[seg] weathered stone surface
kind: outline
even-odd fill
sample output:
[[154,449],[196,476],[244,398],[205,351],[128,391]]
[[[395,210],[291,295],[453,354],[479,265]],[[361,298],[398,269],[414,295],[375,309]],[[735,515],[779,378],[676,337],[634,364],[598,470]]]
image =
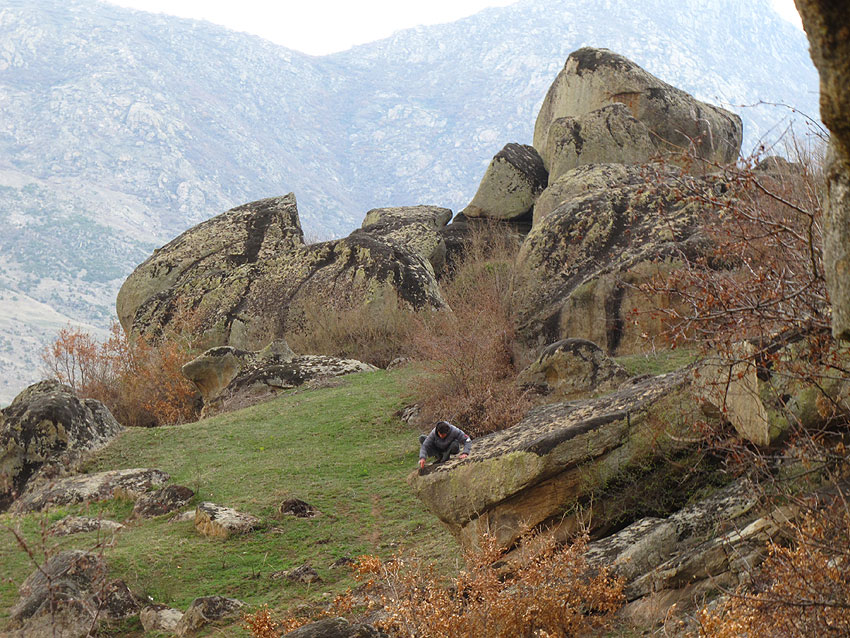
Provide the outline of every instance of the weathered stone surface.
[[156,604],[143,607],[139,613],[141,624],[146,632],[159,631],[169,633],[175,633],[178,625],[183,615],[182,611],[160,604]]
[[167,483],[170,477],[167,473],[154,469],[134,468],[136,469],[113,470],[92,474],[84,474],[58,479],[41,479],[30,483],[19,499],[14,502],[11,511],[16,512],[38,511],[50,506],[106,500],[118,496],[136,498],[147,491]]
[[85,452],[103,447],[123,429],[103,404],[91,399],[79,400],[70,387],[54,381],[43,381],[30,386],[18,395],[12,403],[0,412],[0,511],[6,509],[14,498],[23,490],[29,480],[41,476],[57,476],[74,469]]
[[663,82],[624,57],[608,50],[585,47],[572,53],[546,95],[535,125],[533,143],[549,171],[549,130],[555,120],[564,117],[579,117],[613,103],[621,103],[650,131],[653,141],[660,150],[693,151],[700,157],[723,163],[733,161],[738,157],[742,139],[742,123],[740,117],[723,109],[699,101],[686,93]]
[[826,166],[827,196],[825,205],[824,252],[824,270],[832,306],[832,329],[836,338],[850,340],[850,93],[846,90],[850,83],[850,38],[847,33],[850,22],[850,7],[845,3],[822,0],[796,0],[796,5],[802,19],[810,44],[811,57],[820,74],[820,116],[831,132],[830,143]]
[[235,621],[241,616],[245,603],[236,599],[219,596],[195,598],[177,624],[175,631],[176,635],[180,638],[192,635],[200,629],[209,625],[229,624]]
[[195,516],[195,527],[200,534],[207,537],[225,539],[233,535],[248,533],[259,525],[260,521],[258,517],[208,502],[202,502],[197,506]]
[[292,582],[303,584],[310,584],[323,582],[317,571],[310,564],[306,564],[294,569],[273,573],[271,578],[284,578]]
[[53,524],[49,529],[48,533],[53,536],[64,536],[73,534],[99,530],[108,533],[113,533],[124,528],[122,524],[109,520],[85,517],[68,516]]
[[98,612],[99,602],[96,597],[105,585],[107,566],[103,560],[95,554],[78,550],[62,551],[51,557],[28,577],[20,587],[18,600],[11,610],[8,628],[11,635],[26,636],[49,636],[56,635],[65,638],[82,638],[87,635]]
[[682,255],[692,258],[707,254],[707,242],[700,230],[701,206],[696,202],[682,197],[675,180],[666,180],[648,188],[646,184],[626,185],[593,192],[583,197],[570,200],[543,218],[530,232],[522,245],[518,260],[526,275],[519,318],[521,332],[532,342],[547,343],[570,337],[592,340],[610,354],[634,352],[646,348],[644,335],[651,337],[660,329],[657,320],[649,312],[630,317],[632,310],[649,310],[674,304],[677,300],[661,297],[647,298],[635,286],[676,266],[674,260]]
[[440,271],[444,265],[446,256],[446,244],[439,231],[446,226],[451,217],[451,210],[432,206],[412,206],[376,209],[368,212],[360,230],[354,233],[364,233],[382,241],[393,243],[427,260],[436,272]]
[[549,172],[550,184],[567,172],[580,166],[589,164],[618,162],[624,164],[644,164],[658,153],[651,134],[645,125],[633,117],[624,104],[614,103],[575,117],[563,117],[555,119],[549,126],[546,147],[548,155],[544,160]]
[[109,620],[124,620],[138,614],[141,608],[138,601],[124,581],[120,580],[113,580],[95,594],[95,601],[103,618]]
[[194,382],[201,392],[204,403],[202,416],[206,417],[216,413],[237,409],[271,398],[277,393],[319,380],[360,372],[376,371],[377,367],[359,361],[319,355],[294,355],[281,338],[260,352],[249,352],[226,346],[211,349],[182,368],[183,374]]
[[352,624],[342,618],[327,618],[303,626],[291,632],[285,634],[285,638],[381,638],[384,634],[368,624]]
[[[566,533],[575,523],[575,505],[585,502],[593,491],[633,463],[643,462],[662,452],[679,446],[677,434],[698,413],[693,401],[684,399],[688,392],[684,371],[652,378],[601,398],[553,404],[532,410],[525,419],[513,427],[475,439],[470,457],[464,461],[453,460],[410,474],[408,481],[417,496],[467,546],[473,545],[484,531],[494,534],[500,543],[507,546],[514,542],[524,528],[542,525],[561,525]],[[594,513],[594,523],[601,523],[602,513]]]
[[160,249],[127,279],[119,296],[118,306],[123,325],[131,334],[156,339],[164,328],[187,318],[186,308],[192,308],[191,319],[199,325],[195,331],[211,346],[229,345],[242,350],[259,350],[271,340],[282,338],[292,323],[303,319],[304,305],[321,306],[323,310],[346,309],[386,297],[413,309],[444,307],[431,265],[424,258],[395,243],[384,241],[358,231],[347,238],[304,246],[293,196],[248,203],[199,225]]
[[296,498],[286,499],[280,506],[279,510],[281,514],[290,515],[300,518],[314,518],[320,514],[319,510],[305,501]]
[[163,515],[182,508],[194,497],[194,491],[187,487],[179,485],[169,485],[152,492],[143,494],[136,500],[133,511],[134,516],[145,518]]
[[509,143],[492,160],[470,204],[464,209],[463,214],[470,218],[484,217],[500,220],[509,220],[523,217],[531,212],[535,199],[546,187],[548,178],[543,162],[537,152],[531,146]]
[[564,400],[591,394],[603,394],[614,390],[630,377],[625,369],[608,356],[595,343],[582,339],[566,339],[547,346],[535,361],[518,375],[517,382],[522,385],[535,386],[552,395],[554,400]]

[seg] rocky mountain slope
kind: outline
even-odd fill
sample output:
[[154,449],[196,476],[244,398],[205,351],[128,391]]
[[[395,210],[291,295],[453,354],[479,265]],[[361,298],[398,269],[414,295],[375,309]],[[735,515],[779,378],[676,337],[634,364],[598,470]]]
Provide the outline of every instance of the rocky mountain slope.
[[[657,76],[703,99],[728,106],[764,101],[790,103],[808,113],[816,113],[817,86],[804,35],[774,14],[767,0],[743,4],[729,0],[711,0],[687,6],[668,0],[638,5],[623,0],[550,2],[526,0],[453,23],[404,31],[385,40],[326,57],[311,57],[205,23],[130,11],[88,0],[8,0],[0,9],[0,150],[0,290],[3,296],[0,342],[0,405],[38,375],[37,351],[49,336],[68,321],[103,330],[114,315],[113,298],[124,277],[157,246],[202,220],[243,202],[295,192],[307,237],[341,236],[359,224],[366,210],[378,206],[427,203],[459,210],[469,202],[488,161],[507,140],[530,144],[534,118],[548,86],[570,52],[584,45],[605,46],[624,54]],[[789,114],[784,108],[737,108],[745,122],[745,153]]]

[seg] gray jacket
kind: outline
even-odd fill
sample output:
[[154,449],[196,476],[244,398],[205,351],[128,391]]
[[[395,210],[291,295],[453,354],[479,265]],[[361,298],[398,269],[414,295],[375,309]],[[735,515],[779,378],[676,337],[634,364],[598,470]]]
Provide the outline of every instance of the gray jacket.
[[421,445],[420,449],[419,458],[424,459],[428,458],[429,450],[433,455],[433,451],[444,452],[450,447],[453,442],[458,441],[459,445],[463,444],[463,453],[469,455],[471,447],[471,438],[459,428],[449,424],[450,429],[448,435],[444,438],[440,438],[436,432],[436,428],[433,428]]

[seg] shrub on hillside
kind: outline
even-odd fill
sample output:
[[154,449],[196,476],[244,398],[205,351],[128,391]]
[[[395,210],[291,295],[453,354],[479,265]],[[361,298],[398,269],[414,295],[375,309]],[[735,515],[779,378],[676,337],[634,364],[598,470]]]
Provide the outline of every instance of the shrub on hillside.
[[426,421],[448,419],[474,436],[506,428],[516,423],[530,406],[527,396],[514,381],[524,362],[518,343],[515,319],[516,298],[521,282],[515,259],[521,238],[510,230],[493,225],[481,228],[472,233],[463,256],[442,282],[443,294],[452,311],[418,316],[414,338],[415,354],[426,363],[426,372],[415,380],[414,390]]
[[127,426],[153,426],[181,423],[198,417],[198,397],[196,387],[181,374],[182,365],[198,355],[197,339],[193,334],[194,321],[180,321],[180,330],[166,336],[158,344],[153,344],[141,337],[131,342],[117,324],[113,324],[109,338],[101,342],[81,330],[68,328],[60,330],[56,340],[41,353],[47,375],[71,386],[80,397],[94,398],[105,404],[120,423]]

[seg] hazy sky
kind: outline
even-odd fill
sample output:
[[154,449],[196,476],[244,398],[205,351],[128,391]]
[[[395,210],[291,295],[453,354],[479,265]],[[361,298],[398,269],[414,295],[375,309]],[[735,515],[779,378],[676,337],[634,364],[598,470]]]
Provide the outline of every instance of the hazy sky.
[[[486,7],[510,5],[517,0],[432,0],[422,1],[400,0],[107,0],[113,4],[142,10],[211,21],[237,31],[249,32],[281,45],[307,53],[317,55],[343,50],[355,45],[386,37],[398,30],[419,25],[450,22],[477,12]],[[792,0],[771,0],[783,16],[799,25],[799,20]]]

